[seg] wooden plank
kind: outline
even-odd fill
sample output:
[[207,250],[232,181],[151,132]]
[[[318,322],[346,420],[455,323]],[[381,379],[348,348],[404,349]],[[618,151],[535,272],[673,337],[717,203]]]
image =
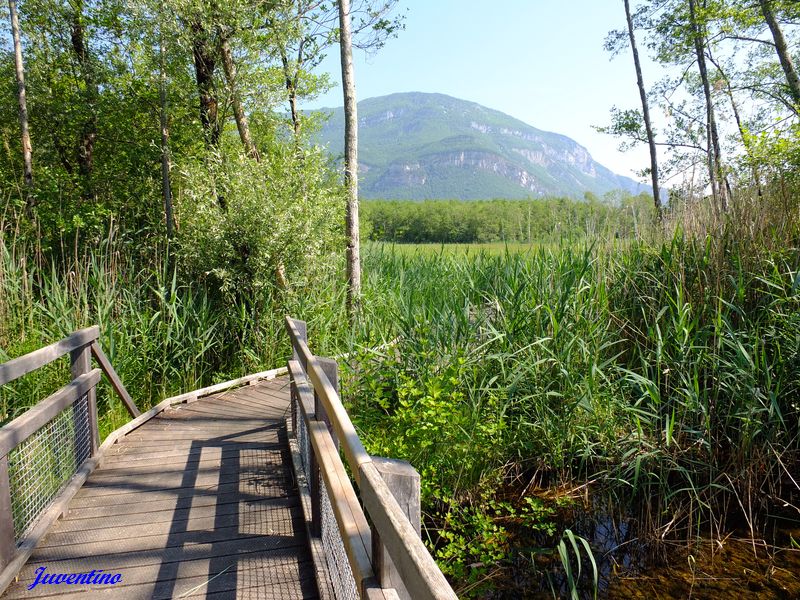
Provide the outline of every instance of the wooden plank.
[[89,344],[99,336],[99,329],[96,325],[75,332],[62,340],[20,357],[8,361],[0,366],[0,385],[3,385],[52,362],[60,357]]
[[391,492],[374,464],[370,462],[361,465],[361,478],[360,493],[364,505],[411,597],[422,600],[457,600],[457,597]]
[[131,443],[140,442],[151,443],[157,446],[163,443],[174,445],[184,442],[191,444],[210,446],[221,444],[234,444],[250,442],[260,442],[266,435],[277,442],[278,432],[267,428],[259,430],[248,427],[244,427],[242,432],[230,431],[221,431],[206,433],[198,431],[188,431],[176,432],[172,436],[170,431],[147,431],[130,434]]
[[[125,533],[123,540],[117,535],[99,537],[100,530],[94,530],[91,536],[71,536],[73,541],[68,544],[47,545],[38,547],[33,558],[43,564],[68,559],[77,555],[81,557],[103,557],[104,566],[109,560],[109,555],[117,552],[132,553],[145,553],[149,551],[168,552],[201,546],[227,544],[238,548],[251,544],[260,546],[263,551],[305,545],[305,536],[296,534],[302,523],[297,519],[288,519],[274,526],[274,533],[268,533],[264,526],[260,531],[254,527],[251,533],[241,531],[239,524],[214,526],[214,518],[205,521],[210,527],[203,530],[191,530],[179,532],[170,531],[169,524],[160,523],[155,526],[147,523],[136,528],[134,534]],[[125,564],[123,557],[118,564]],[[193,521],[183,522],[190,526]]]
[[178,510],[187,499],[191,499],[191,507],[203,507],[242,502],[254,503],[271,502],[285,502],[291,499],[292,495],[254,497],[245,493],[241,493],[237,486],[230,485],[223,489],[211,490],[215,493],[196,493],[192,495],[186,494],[181,495],[167,494],[160,497],[153,495],[147,496],[143,494],[138,502],[107,504],[108,497],[102,499],[107,502],[96,502],[94,497],[74,498],[65,517],[69,520],[101,519],[108,514],[108,506],[113,506],[114,515],[130,515],[169,510]]
[[286,498],[293,493],[284,486],[267,489],[261,486],[249,485],[248,489],[242,490],[238,482],[234,481],[206,487],[201,489],[194,488],[141,490],[143,491],[101,496],[89,495],[75,497],[72,506],[76,508],[95,508],[105,506],[136,505],[141,505],[146,502],[168,501],[178,499],[184,501],[188,499],[207,498],[214,498],[239,493],[239,498],[244,502],[260,501],[265,499]]
[[[290,548],[304,547],[306,543],[304,538],[273,536],[247,536],[239,539],[227,539],[207,543],[199,542],[161,548],[150,548],[126,538],[97,543],[92,546],[92,554],[88,556],[78,549],[77,556],[84,561],[88,559],[96,563],[96,556],[103,556],[103,567],[108,571],[115,571],[153,564],[172,563],[201,558],[223,557],[238,554],[278,551],[285,551]],[[66,570],[71,562],[75,560],[76,550],[70,551],[61,547],[51,547],[37,550],[34,560],[40,563],[50,563],[53,569]]]
[[91,345],[91,352],[100,365],[101,368],[108,378],[112,386],[122,401],[132,418],[139,417],[141,413],[128,392],[105,354],[96,339]]
[[320,472],[325,482],[330,502],[358,589],[363,590],[365,581],[374,576],[371,561],[371,534],[369,526],[337,451],[333,444],[326,425],[320,421],[312,421],[309,427],[309,435],[320,466]]
[[371,458],[364,447],[335,389],[324,373],[315,357],[310,351],[306,343],[301,339],[292,319],[286,316],[286,326],[294,347],[301,358],[301,363],[304,359],[307,366],[307,375],[312,384],[315,393],[319,396],[343,449],[346,458],[357,484],[360,484],[359,466],[364,463],[370,462]]
[[[181,460],[185,461],[196,460],[202,453],[202,448],[193,448],[188,445],[182,447],[154,448],[149,444],[130,443],[126,443],[113,448],[104,458],[103,465],[113,466],[118,464],[133,463],[144,461],[157,462],[164,460],[165,464],[170,464]],[[240,450],[249,450],[280,451],[280,439],[275,440],[254,443],[252,442],[237,444]],[[234,445],[232,444],[218,444],[217,447],[222,448]]]
[[[232,406],[248,410],[259,411],[267,410],[282,416],[283,412],[289,407],[289,397],[278,398],[271,395],[264,395],[260,394],[258,389],[247,388],[249,395],[243,392],[230,396],[223,401],[225,406]],[[271,418],[260,411],[258,415],[262,418]]]
[[169,398],[170,402],[173,404],[196,400],[234,387],[247,384],[252,381],[263,379],[271,379],[286,373],[286,367],[277,368],[265,371],[206,387]]
[[[221,516],[241,512],[243,505],[256,512],[289,510],[293,511],[299,508],[299,499],[293,496],[278,498],[266,498],[244,504],[236,493],[221,496],[218,500],[202,496],[195,496],[190,507],[182,508],[177,500],[171,500],[140,503],[143,505],[119,505],[110,512],[107,507],[85,508],[71,508],[59,523],[57,533],[76,531],[88,532],[97,529],[113,528],[119,536],[119,529],[136,526],[146,520],[153,523],[161,522],[178,523],[208,516]],[[48,545],[51,540],[49,535],[43,542]]]
[[253,481],[257,481],[260,487],[279,487],[286,479],[284,469],[279,472],[265,472],[243,475],[236,473],[221,472],[217,470],[199,474],[188,483],[183,482],[184,477],[170,473],[148,477],[130,478],[122,476],[96,481],[92,480],[85,483],[84,490],[86,494],[96,498],[109,495],[115,496],[146,491],[150,493],[161,491],[177,492],[183,490],[191,490],[197,487],[206,487],[239,482],[241,486]]
[[101,373],[99,369],[95,369],[82,375],[47,398],[43,400],[0,429],[0,456],[4,456],[22,442],[66,408],[83,396],[96,386],[100,378]]
[[[125,444],[113,449],[108,455],[108,460],[112,462],[118,458],[131,461],[136,460],[158,460],[162,455],[173,459],[178,456],[190,457],[201,454],[202,447],[198,446],[194,447],[190,442],[173,443],[154,448],[151,443],[144,441],[126,440]],[[276,444],[280,444],[280,438],[267,439],[263,442],[215,442],[215,447],[222,448],[231,448],[236,447],[242,450],[277,450]]]
[[[204,596],[208,593],[229,599],[236,597],[235,592],[247,592],[241,596],[248,598],[274,598],[280,600],[291,598],[313,598],[317,595],[313,585],[307,585],[312,576],[308,556],[280,551],[258,554],[226,557],[214,563],[219,572],[209,573],[212,562],[208,559],[197,559],[170,566],[162,571],[159,564],[125,569],[121,583],[113,586],[53,586],[53,591],[42,588],[35,588],[36,597],[78,598],[101,597],[152,600],[164,600],[181,597],[196,597],[193,592]],[[26,572],[26,577],[9,589],[11,598],[32,596],[26,588],[35,576]],[[91,570],[91,565],[75,563],[73,569]],[[275,589],[268,589],[271,583]]]

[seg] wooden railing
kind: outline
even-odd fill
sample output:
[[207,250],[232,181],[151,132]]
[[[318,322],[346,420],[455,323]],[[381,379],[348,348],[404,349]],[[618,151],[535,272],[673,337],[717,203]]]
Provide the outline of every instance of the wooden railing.
[[[66,509],[68,503],[98,464],[99,437],[96,398],[96,387],[103,372],[135,420],[140,413],[98,343],[99,327],[93,326],[76,332],[60,341],[0,365],[0,385],[6,384],[69,354],[72,381],[0,429],[0,593],[20,570],[50,526]],[[101,368],[91,369],[92,355]]]
[[[457,597],[420,538],[419,476],[409,464],[370,456],[364,447],[339,397],[335,361],[314,356],[307,345],[306,323],[286,317],[286,325],[293,347],[293,358],[289,362],[292,393],[292,417],[290,425],[310,495],[310,532],[312,545],[325,542],[324,552],[331,564],[332,544],[342,544],[358,598],[399,598],[452,600]],[[331,532],[323,529],[332,527],[331,519],[324,514],[328,508],[335,518],[336,539],[330,543]],[[339,445],[360,494],[360,501],[340,455]],[[334,591],[334,596],[348,596],[346,591]]]

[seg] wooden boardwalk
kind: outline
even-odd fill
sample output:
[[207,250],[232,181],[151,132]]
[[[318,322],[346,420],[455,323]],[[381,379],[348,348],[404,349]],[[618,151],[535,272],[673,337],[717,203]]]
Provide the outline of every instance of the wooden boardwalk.
[[[317,589],[299,498],[293,479],[285,422],[290,403],[288,378],[278,378],[211,396],[165,410],[111,447],[102,461],[70,503],[68,512],[49,530],[3,598],[104,596],[128,599],[173,598],[317,598]],[[39,567],[46,567],[46,573],[87,573],[93,570],[122,575],[117,585],[39,585],[28,591]]]

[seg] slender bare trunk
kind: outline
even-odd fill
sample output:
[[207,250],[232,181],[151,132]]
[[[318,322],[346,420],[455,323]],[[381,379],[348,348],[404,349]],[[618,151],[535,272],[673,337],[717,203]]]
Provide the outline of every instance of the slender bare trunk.
[[347,299],[348,308],[352,314],[358,312],[361,290],[360,247],[358,189],[358,132],[357,109],[352,52],[350,9],[350,0],[339,0],[340,39],[341,64],[344,100],[345,126],[345,183],[348,195],[346,213],[347,259],[348,294]]
[[166,225],[167,239],[172,240],[174,232],[174,223],[170,173],[171,165],[169,143],[168,112],[167,99],[167,80],[165,62],[165,50],[162,32],[159,29],[159,66],[160,70],[159,83],[160,113],[161,143],[162,188]]
[[281,58],[284,77],[290,109],[290,111],[295,139],[298,141],[301,127],[298,105],[297,90],[297,71],[293,72],[286,53],[285,49],[281,46]]
[[690,16],[697,62],[704,93],[706,108],[707,119],[709,166],[709,174],[711,182],[712,192],[715,201],[723,211],[727,211],[727,192],[724,182],[724,175],[721,160],[721,150],[712,97],[705,57],[705,43],[703,30],[697,20],[695,0],[689,0]]
[[247,154],[258,162],[261,159],[259,153],[252,139],[250,132],[249,123],[236,86],[236,70],[229,42],[224,36],[221,36],[220,47],[225,75],[228,85],[230,91],[235,120],[242,144]]
[[19,117],[21,132],[21,138],[24,167],[24,179],[27,190],[27,196],[26,200],[28,209],[32,208],[34,201],[32,193],[33,178],[32,159],[32,148],[28,121],[26,93],[20,31],[17,9],[15,0],[9,0],[9,6],[14,49],[16,77],[18,86]]
[[759,0],[761,10],[767,24],[771,31],[780,63],[785,74],[789,89],[790,94],[795,106],[795,112],[800,111],[800,78],[794,67],[788,47],[782,31],[773,11],[770,0]]
[[97,108],[99,92],[91,57],[82,13],[83,7],[83,2],[79,2],[75,7],[72,17],[71,38],[72,48],[79,65],[84,85],[84,101],[88,112],[83,124],[77,151],[77,160],[80,173],[83,179],[83,197],[88,200],[94,198],[94,192],[92,180],[93,170],[94,147],[97,139]]
[[628,28],[629,36],[642,106],[644,120],[649,147],[650,155],[652,184],[654,204],[659,220],[661,219],[662,213],[659,185],[658,166],[655,140],[651,122],[649,108],[636,41],[633,22],[631,14],[629,0],[624,0],[624,4]]
[[199,114],[207,146],[211,149],[217,149],[221,133],[220,121],[218,117],[218,102],[213,82],[214,73],[216,66],[216,61],[213,55],[207,37],[207,32],[201,22],[195,22],[192,27],[193,34],[192,47],[195,69],[196,84],[199,96]]

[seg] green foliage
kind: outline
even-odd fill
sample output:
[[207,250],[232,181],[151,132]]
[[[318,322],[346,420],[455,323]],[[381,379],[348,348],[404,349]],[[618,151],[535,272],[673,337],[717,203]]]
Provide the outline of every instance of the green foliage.
[[553,242],[614,237],[631,238],[648,229],[654,220],[652,201],[645,195],[636,196],[608,194],[602,202],[592,194],[588,194],[586,202],[564,198],[520,201],[500,200],[465,202],[452,200],[414,201],[366,201],[361,204],[362,238],[378,241],[404,243],[433,243],[452,244],[500,242]]
[[188,165],[182,170],[184,191],[178,202],[177,218],[179,223],[178,256],[192,279],[206,280],[230,300],[237,298],[253,298],[276,287],[276,271],[281,267],[288,279],[299,286],[332,270],[336,263],[329,259],[341,243],[344,201],[332,173],[327,167],[324,156],[315,151],[304,152],[300,157],[293,149],[279,147],[258,162],[241,154],[225,159],[214,159]]
[[[581,578],[583,557],[584,552],[591,565],[593,570],[593,597],[597,599],[598,583],[598,570],[592,550],[587,540],[574,534],[571,530],[567,529],[558,544],[557,548],[566,576],[568,592],[572,600],[579,600],[580,596],[579,582]],[[572,554],[575,558],[577,568],[573,567]],[[553,596],[557,597],[554,589]]]

